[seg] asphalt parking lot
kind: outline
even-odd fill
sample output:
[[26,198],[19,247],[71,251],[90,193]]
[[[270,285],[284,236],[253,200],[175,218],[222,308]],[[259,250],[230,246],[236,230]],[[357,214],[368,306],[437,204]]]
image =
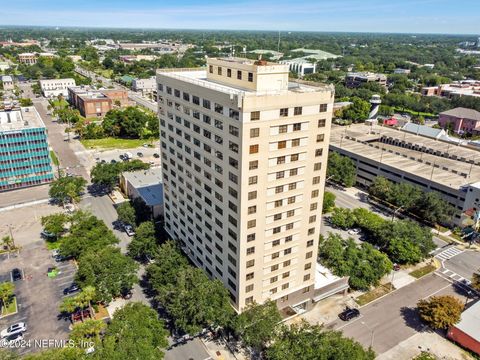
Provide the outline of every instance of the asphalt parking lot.
[[[2,280],[10,278],[10,273],[13,268],[20,268],[24,274],[24,279],[15,282],[15,293],[17,298],[18,308],[18,313],[0,319],[0,331],[12,324],[19,322],[25,322],[28,328],[24,336],[25,341],[31,340],[30,347],[16,349],[19,354],[42,350],[35,347],[35,340],[64,340],[68,338],[70,321],[60,318],[58,308],[64,296],[63,289],[71,284],[76,268],[72,262],[55,263],[51,251],[47,250],[44,241],[40,240],[24,247],[17,256],[3,256],[0,260],[0,272]],[[57,266],[61,272],[55,279],[47,278],[47,268]]]

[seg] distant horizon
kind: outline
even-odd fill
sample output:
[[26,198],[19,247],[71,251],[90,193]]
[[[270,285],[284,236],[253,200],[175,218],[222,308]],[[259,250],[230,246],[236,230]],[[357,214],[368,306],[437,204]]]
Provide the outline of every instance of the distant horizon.
[[77,29],[94,30],[116,30],[120,31],[131,30],[158,31],[189,31],[193,32],[197,31],[224,32],[253,32],[290,33],[316,33],[333,34],[337,33],[342,34],[369,34],[402,35],[407,35],[411,36],[416,35],[462,36],[471,36],[480,37],[480,31],[477,33],[451,33],[429,32],[398,32],[376,31],[349,31],[307,30],[296,30],[256,29],[224,29],[202,28],[179,28],[145,27],[92,26],[72,26],[50,25],[35,25],[13,24],[0,24],[0,29],[5,28],[42,28],[64,30],[73,30]]
[[142,29],[160,30],[165,29],[239,31],[288,31],[373,33],[442,34],[448,29],[448,35],[473,35],[479,33],[480,15],[480,1],[476,0],[394,0],[387,3],[383,0],[304,0],[293,3],[288,0],[215,0],[177,0],[174,4],[159,0],[138,0],[134,2],[127,0],[84,0],[80,6],[59,0],[18,0],[0,9],[0,15],[5,26],[36,26],[81,28]]

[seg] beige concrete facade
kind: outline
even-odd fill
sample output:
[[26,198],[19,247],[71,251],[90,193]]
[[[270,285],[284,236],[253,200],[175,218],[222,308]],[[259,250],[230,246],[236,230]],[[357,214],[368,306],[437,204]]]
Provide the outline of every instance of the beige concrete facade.
[[205,270],[211,277],[220,279],[229,291],[235,308],[240,311],[250,302],[262,303],[268,299],[276,300],[279,308],[295,307],[308,308],[314,295],[315,269],[333,102],[333,87],[288,82],[288,66],[271,63],[229,58],[231,59],[207,59],[207,69],[163,70],[157,72],[166,229],[173,238],[180,241],[185,251],[195,264]]

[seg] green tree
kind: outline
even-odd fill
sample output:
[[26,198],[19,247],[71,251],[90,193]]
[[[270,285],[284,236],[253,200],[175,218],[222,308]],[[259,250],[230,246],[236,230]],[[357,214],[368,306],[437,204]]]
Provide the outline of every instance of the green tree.
[[420,217],[429,222],[433,224],[440,223],[451,223],[453,217],[455,213],[455,208],[447,202],[441,198],[437,192],[427,192],[419,199],[414,208]]
[[121,167],[122,167],[121,163],[113,163],[115,164],[107,163],[98,163],[91,169],[91,177],[92,183],[100,185],[106,187],[110,191],[117,185],[119,180],[119,176],[121,172]]
[[480,269],[476,271],[478,272],[473,273],[471,281],[472,282],[471,286],[476,290],[480,292]]
[[7,235],[3,237],[2,236],[1,242],[2,246],[9,251],[13,251],[17,249],[16,248],[14,240],[12,236],[8,235]]
[[356,171],[356,167],[354,162],[349,158],[343,156],[336,152],[330,152],[328,159],[327,170],[327,177],[338,183],[339,183],[347,187],[352,187],[355,183]]
[[343,118],[347,120],[351,120],[355,122],[362,122],[368,118],[370,110],[370,106],[369,102],[357,97],[352,98],[353,103],[342,111]]
[[354,226],[355,222],[355,219],[353,215],[351,210],[346,208],[341,208],[338,207],[334,208],[331,215],[330,220],[333,226],[343,229],[348,229]]
[[87,182],[84,178],[75,176],[70,176],[68,177],[61,177],[57,179],[50,183],[49,196],[57,201],[62,204],[69,203],[77,203],[80,199],[81,194],[84,192]]
[[65,297],[59,307],[60,312],[68,314],[73,315],[74,312],[78,310],[82,310],[86,308],[90,308],[92,303],[96,296],[96,289],[92,286],[85,286],[82,291],[74,296],[70,297]]
[[369,193],[373,196],[382,200],[385,200],[390,198],[390,193],[392,189],[392,183],[384,177],[380,176],[377,176],[372,183],[369,188]]
[[65,226],[69,220],[69,216],[64,213],[57,213],[41,217],[41,223],[45,231],[53,235],[57,238],[66,231]]
[[12,351],[4,349],[0,349],[0,359],[5,360],[20,360],[20,359],[19,355]]
[[15,286],[12,282],[6,281],[7,282],[0,283],[0,299],[2,303],[2,314],[4,309],[8,307],[12,301],[14,297]]
[[158,315],[156,311],[147,306],[137,302],[126,304],[124,307],[116,311],[111,322],[108,326],[104,337],[102,343],[98,348],[95,355],[97,359],[122,360],[129,358],[134,359],[151,360],[164,359],[164,350],[168,345],[167,339],[168,333],[164,328],[164,323],[158,319]]
[[70,339],[75,341],[76,344],[80,344],[82,342],[87,342],[92,341],[97,345],[100,341],[100,335],[105,329],[107,325],[103,320],[88,319],[83,322],[79,323],[73,325],[72,331],[70,333]]
[[130,290],[137,280],[136,272],[138,268],[137,264],[130,258],[122,254],[118,248],[106,247],[97,251],[88,251],[80,257],[78,264],[78,271],[75,278],[77,283],[82,287],[88,286],[92,286],[96,288],[97,300],[102,301],[110,302],[112,298],[119,296],[124,292]]
[[110,229],[106,226],[104,222],[90,213],[81,211],[76,211],[71,217],[71,225],[69,229],[69,233],[63,237],[60,247],[60,253],[64,256],[70,256],[76,259],[80,259],[81,255],[88,251],[98,251],[110,245],[118,244],[118,240]]
[[65,347],[61,348],[50,349],[35,353],[26,355],[21,359],[26,360],[78,360],[89,359],[90,357],[85,354],[85,349],[77,347]]
[[274,301],[268,300],[262,305],[254,303],[249,305],[235,320],[235,331],[241,338],[244,344],[255,349],[257,351],[262,351],[275,336],[278,328],[281,321],[281,317],[276,304]]
[[302,323],[283,327],[279,335],[272,344],[266,351],[266,358],[269,360],[295,360],[299,359],[306,360],[342,360],[346,359],[365,360],[373,360],[376,356],[372,349],[365,350],[359,343],[352,339],[344,337],[341,332],[337,331],[326,330],[317,325],[311,325],[303,321]]
[[143,222],[137,227],[136,232],[132,240],[128,245],[128,252],[130,256],[134,258],[139,259],[153,258],[155,255],[158,246],[155,235],[155,230],[154,223],[149,221],[150,222]]
[[446,329],[460,321],[461,315],[465,305],[456,297],[449,295],[444,296],[433,296],[425,300],[420,300],[417,304],[418,310],[421,320],[427,323],[431,327],[435,329]]
[[126,202],[121,203],[116,209],[118,216],[118,220],[125,224],[129,224],[135,227],[136,225],[136,216],[134,207],[132,206],[130,202],[126,201]]
[[422,351],[421,353],[412,359],[413,360],[437,360],[437,357],[434,355],[426,351]]
[[322,208],[322,213],[327,213],[331,211],[335,206],[335,203],[336,197],[333,193],[326,191],[325,190]]
[[29,98],[22,98],[18,101],[20,102],[20,106],[25,107],[29,106],[33,106],[33,103],[31,99]]

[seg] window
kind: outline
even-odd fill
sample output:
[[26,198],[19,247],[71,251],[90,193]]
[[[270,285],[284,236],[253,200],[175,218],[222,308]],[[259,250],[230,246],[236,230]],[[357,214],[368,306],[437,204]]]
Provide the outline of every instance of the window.
[[242,80],[242,71],[238,70],[237,73],[237,78],[238,80]]
[[254,111],[250,113],[252,114],[251,115],[250,117],[251,121],[255,121],[260,120],[260,111]]
[[282,278],[285,278],[289,277],[290,273],[289,271],[287,272],[286,272],[282,274]]
[[313,190],[311,193],[311,198],[313,198],[318,197],[319,193],[319,192],[318,188],[317,190]]
[[302,115],[302,107],[295,107],[294,110],[294,115]]
[[253,145],[250,145],[249,149],[249,153],[252,154],[258,153],[259,151],[259,145],[257,144]]
[[325,135],[323,134],[318,134],[316,140],[316,142],[323,142],[324,140]]
[[281,229],[281,227],[276,227],[272,229],[273,233],[274,234],[280,233]]
[[256,237],[255,233],[253,233],[248,235],[247,236],[247,242],[255,241],[255,237]]
[[282,219],[282,215],[280,212],[279,214],[275,214],[274,217],[274,221],[277,221]]
[[327,104],[320,104],[319,108],[319,112],[326,112],[327,110]]
[[290,236],[285,237],[285,243],[291,242],[293,240],[293,236],[292,235],[288,235]]
[[300,145],[300,139],[296,138],[298,139],[293,139],[292,142],[292,147],[296,147]]
[[247,274],[246,275],[246,280],[250,280],[254,278],[254,273],[252,272]]
[[253,73],[249,72],[248,75],[248,80],[249,82],[253,82]]
[[293,162],[300,160],[299,159],[299,154],[292,154],[290,157],[290,161]]
[[293,124],[293,131],[300,131],[301,129],[301,123],[297,123]]
[[280,109],[280,117],[287,117],[288,115],[288,108],[284,108]]
[[320,176],[317,176],[313,178],[312,183],[313,184],[315,185],[320,183]]
[[200,100],[198,96],[192,96],[192,102],[197,105],[201,104],[200,103]]
[[247,223],[247,227],[248,229],[252,228],[256,226],[256,221],[254,218],[253,220],[249,220]]
[[284,178],[285,173],[284,171],[280,171],[276,173],[276,179],[279,179]]
[[223,114],[223,106],[219,104],[215,103],[214,109],[215,111],[216,112],[220,114]]
[[274,276],[270,278],[270,283],[274,283],[278,281],[278,276]]
[[257,198],[257,191],[252,191],[248,193],[248,200],[252,200]]
[[277,144],[277,148],[279,149],[283,149],[286,148],[286,141],[279,141]]
[[211,104],[209,100],[205,99],[203,99],[203,107],[207,109],[210,109],[211,108]]
[[306,255],[306,259],[308,259],[312,257],[313,256],[313,252],[311,251],[309,252],[307,252]]
[[287,267],[290,266],[291,262],[291,260],[288,260],[283,262],[283,267]]
[[[289,190],[295,190],[297,185],[296,183],[290,183],[289,186]],[[291,172],[290,175],[292,175]]]
[[246,267],[249,268],[254,266],[255,262],[255,261],[253,258],[252,260],[248,260],[246,263]]
[[295,196],[291,196],[293,197],[289,197],[288,200],[288,204],[289,204],[295,203]]
[[326,120],[325,119],[322,119],[318,120],[318,125],[319,129],[321,127],[325,127]]
[[323,152],[323,149],[316,149],[315,152],[315,156],[317,157],[322,156]]
[[237,127],[230,125],[229,126],[229,132],[230,134],[235,136],[238,137],[239,135],[239,129]]
[[278,258],[279,256],[279,252],[274,252],[276,253],[272,253],[271,258],[272,256],[272,259]]
[[249,206],[248,209],[248,214],[252,214],[256,213],[256,207],[255,205],[253,206]]
[[253,296],[251,296],[247,298],[246,297],[245,304],[248,305],[250,304],[253,303]]
[[258,160],[254,160],[256,161],[250,161],[249,164],[249,170],[253,170],[258,169]]
[[290,169],[289,174],[291,176],[296,176],[298,173],[298,168],[293,168],[295,169]]
[[231,77],[232,73],[231,69],[227,69],[227,77]]
[[277,264],[273,265],[271,267],[271,272],[277,271],[279,269],[279,265]]
[[190,101],[190,95],[188,93],[184,92],[183,93],[183,99],[186,101]]
[[288,248],[284,250],[284,255],[286,255],[291,254],[292,250],[291,248]]
[[286,283],[282,285],[282,290],[284,290],[288,288],[289,288],[289,283]]
[[218,75],[222,75],[222,68],[220,67],[219,66],[217,70],[218,74]]
[[309,247],[313,246],[314,241],[312,240],[308,240],[307,243],[307,247]]
[[209,72],[212,73],[213,73],[213,67],[211,64],[209,67]]
[[248,285],[247,285],[245,289],[245,292],[249,292],[253,291],[254,287],[254,285],[252,284]]
[[259,137],[259,130],[261,129],[257,128],[251,128],[250,131],[250,137],[252,138],[256,137]]
[[322,170],[321,169],[321,163],[315,163],[314,166],[314,171]]
[[238,153],[238,144],[234,143],[231,141],[229,141],[229,149],[234,152],[237,153]]
[[283,125],[279,126],[279,133],[287,133],[288,128],[287,125]]
[[223,129],[223,125],[222,121],[215,119],[215,127],[221,130]]
[[274,204],[276,209],[276,207],[281,207],[283,203],[283,201],[281,200],[276,200]]
[[247,255],[250,255],[255,253],[255,247],[251,247],[247,248],[247,252],[246,250]]
[[275,189],[275,193],[277,194],[283,192],[283,186],[276,186]]
[[285,162],[285,156],[279,156],[281,157],[277,157],[277,165],[282,164],[286,163]]
[[314,223],[316,220],[316,215],[311,215],[309,218],[309,223]]
[[249,177],[249,185],[253,185],[258,183],[258,176],[253,176]]
[[287,217],[291,217],[294,216],[295,212],[295,210],[288,210],[287,213]]
[[310,274],[306,274],[305,276],[304,274],[303,281],[306,281],[310,279]]
[[311,268],[312,264],[311,263],[307,263],[306,265],[305,263],[304,270],[307,270]]
[[274,240],[272,243],[272,247],[275,247],[280,245],[280,240]]
[[318,203],[312,203],[310,206],[310,210],[312,211],[317,209],[318,207]]

